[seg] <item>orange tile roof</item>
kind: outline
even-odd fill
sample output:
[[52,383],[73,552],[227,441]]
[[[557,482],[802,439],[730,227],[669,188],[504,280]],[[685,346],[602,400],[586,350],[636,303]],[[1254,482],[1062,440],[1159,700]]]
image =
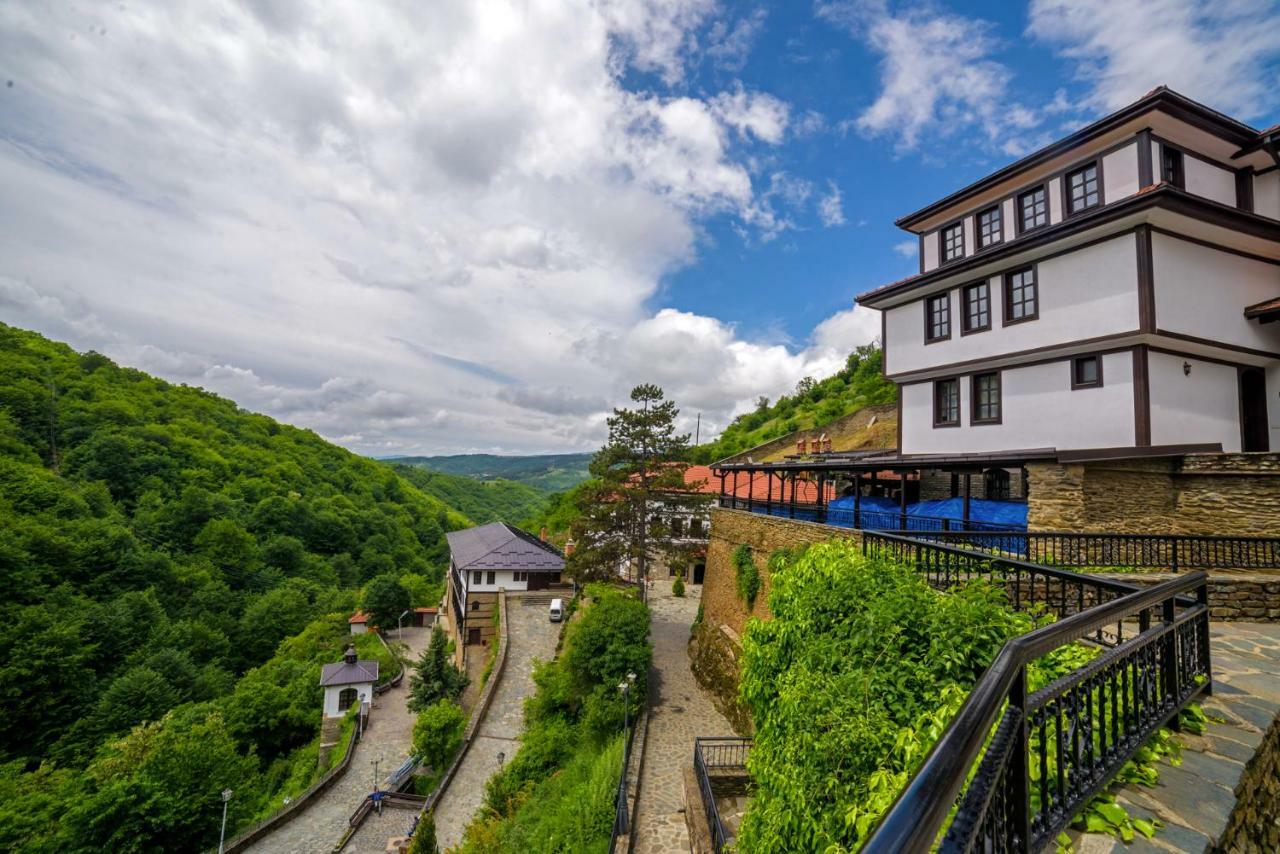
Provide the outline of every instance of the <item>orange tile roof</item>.
[[356,612],[349,620],[349,624],[360,624],[368,622],[368,616],[360,612]]

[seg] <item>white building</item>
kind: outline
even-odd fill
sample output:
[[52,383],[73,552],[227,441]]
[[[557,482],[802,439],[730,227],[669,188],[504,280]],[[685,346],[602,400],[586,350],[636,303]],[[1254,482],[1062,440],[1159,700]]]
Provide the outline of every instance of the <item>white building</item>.
[[323,665],[320,684],[324,689],[324,717],[342,717],[352,705],[358,704],[364,708],[373,701],[373,689],[379,677],[379,663],[375,660],[359,660],[354,646],[348,646],[342,662]]
[[1161,87],[1137,102],[898,221],[919,238],[919,274],[858,296],[859,304],[882,311],[886,377],[899,384],[900,455],[980,454],[1049,449],[1076,454],[1280,449],[1280,322],[1280,249],[1280,125],[1262,132]]

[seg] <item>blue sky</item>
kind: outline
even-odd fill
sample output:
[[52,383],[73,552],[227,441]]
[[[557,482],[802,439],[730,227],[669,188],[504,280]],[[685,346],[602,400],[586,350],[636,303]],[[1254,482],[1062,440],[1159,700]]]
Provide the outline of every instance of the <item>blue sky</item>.
[[853,295],[915,271],[914,240],[892,221],[1162,84],[1258,126],[1280,121],[1280,0],[1034,0],[1024,3],[690,0],[443,0],[426,3],[313,4],[307,0],[140,0],[79,9],[61,4],[0,4],[0,318],[179,382],[202,386],[363,453],[554,452],[597,448],[607,415],[637,382],[657,382],[711,436],[761,396],[788,393],[803,376],[826,376],[880,331],[877,313],[852,307]]

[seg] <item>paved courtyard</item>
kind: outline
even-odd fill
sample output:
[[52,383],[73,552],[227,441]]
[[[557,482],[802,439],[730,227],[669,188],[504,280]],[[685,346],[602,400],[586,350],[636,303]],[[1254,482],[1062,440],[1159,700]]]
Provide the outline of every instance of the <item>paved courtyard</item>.
[[446,851],[460,842],[464,829],[483,802],[485,781],[498,769],[498,752],[512,758],[519,747],[518,737],[523,732],[523,701],[534,692],[532,673],[534,659],[548,660],[554,657],[560,625],[549,622],[546,602],[523,602],[520,598],[508,595],[508,649],[504,673],[496,688],[490,707],[477,735],[450,785],[436,808],[437,841],[441,850]]
[[651,713],[635,818],[635,851],[644,854],[688,853],[689,841],[683,813],[684,805],[682,772],[691,762],[696,736],[730,736],[734,734],[728,722],[715,708],[710,698],[697,684],[691,672],[687,648],[691,628],[701,597],[701,586],[688,584],[684,598],[672,597],[670,580],[655,581],[650,597],[656,683],[652,688]]
[[[313,854],[330,851],[346,831],[350,816],[372,788],[374,760],[378,760],[378,772],[383,783],[408,757],[415,715],[407,709],[409,676],[407,672],[401,685],[376,698],[370,714],[370,726],[358,744],[351,764],[332,786],[316,798],[297,816],[245,849],[256,854]],[[404,655],[409,662],[415,661],[430,640],[430,630],[423,628],[406,628],[402,631],[409,651]],[[384,851],[387,837],[383,835],[379,844],[368,843],[362,847],[348,846],[345,851]],[[412,812],[386,811],[403,818],[406,830],[412,820]],[[360,836],[366,838],[362,827]],[[390,642],[396,643],[393,633]]]

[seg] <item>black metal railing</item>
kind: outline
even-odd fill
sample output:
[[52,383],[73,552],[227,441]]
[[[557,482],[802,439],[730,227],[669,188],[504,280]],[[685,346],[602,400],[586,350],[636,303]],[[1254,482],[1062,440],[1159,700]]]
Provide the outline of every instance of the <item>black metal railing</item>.
[[615,816],[609,846],[609,854],[614,854],[622,836],[627,835],[631,830],[631,819],[628,794],[628,777],[632,748],[636,731],[642,724],[637,720],[628,730],[625,738],[620,777],[615,797]]
[[728,841],[729,836],[719,812],[712,781],[718,776],[746,776],[746,759],[752,744],[752,740],[735,737],[699,737],[695,739],[694,767],[712,840],[713,847],[716,852],[721,852]]
[[923,534],[922,538],[954,545],[989,549],[1037,563],[1063,567],[1104,567],[1181,570],[1188,569],[1280,569],[1280,537],[1150,534],[1031,532],[1003,530],[977,533],[960,531],[911,531],[912,535]]
[[[958,808],[938,847],[945,852],[1025,852],[1041,850],[1141,747],[1155,730],[1169,723],[1197,695],[1211,690],[1206,573],[1196,571],[1147,588],[1101,580],[1065,570],[904,536],[869,531],[864,536],[864,551],[917,566],[935,586],[943,587],[982,575],[1005,587],[1015,607],[1045,606],[1060,619],[1007,642],[862,849],[872,853],[930,850],[938,841],[949,813],[959,798]],[[1109,648],[1087,664],[1028,697],[1027,666],[1054,650],[1081,640],[1096,641]]]
[[899,511],[840,507],[832,507],[827,504],[758,500],[726,496],[720,496],[719,504],[723,508],[741,510],[773,516],[861,530],[875,530],[937,532],[959,531],[1009,533],[1008,523],[997,523],[932,516],[905,514]]

